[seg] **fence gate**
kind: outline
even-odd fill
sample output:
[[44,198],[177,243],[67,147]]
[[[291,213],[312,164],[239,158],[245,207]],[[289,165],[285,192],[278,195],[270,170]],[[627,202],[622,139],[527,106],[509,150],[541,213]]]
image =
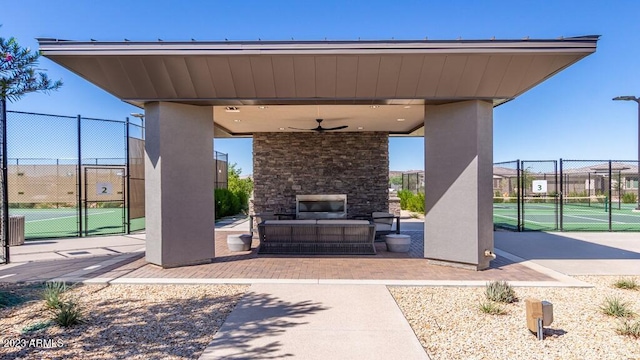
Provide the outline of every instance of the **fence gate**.
[[535,160],[531,161],[521,161],[520,167],[521,171],[520,185],[521,221],[521,230],[534,230],[549,231],[558,229],[559,209],[559,182],[557,161],[553,160]]
[[92,166],[84,166],[84,176],[83,180],[84,184],[84,202],[82,218],[83,222],[84,236],[112,234],[117,234],[126,232],[127,219],[126,213],[125,192],[125,183],[126,173],[124,167],[106,166],[102,167]]

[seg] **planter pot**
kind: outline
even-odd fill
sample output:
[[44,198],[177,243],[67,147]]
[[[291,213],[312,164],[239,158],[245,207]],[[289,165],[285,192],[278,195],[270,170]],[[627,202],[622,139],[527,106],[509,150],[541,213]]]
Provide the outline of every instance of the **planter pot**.
[[229,251],[235,252],[238,251],[247,251],[251,250],[252,240],[252,235],[248,234],[243,234],[237,235],[227,235],[227,243]]
[[386,235],[385,239],[388,252],[408,252],[410,249],[411,240],[410,236],[406,235],[398,234],[389,234],[391,235]]

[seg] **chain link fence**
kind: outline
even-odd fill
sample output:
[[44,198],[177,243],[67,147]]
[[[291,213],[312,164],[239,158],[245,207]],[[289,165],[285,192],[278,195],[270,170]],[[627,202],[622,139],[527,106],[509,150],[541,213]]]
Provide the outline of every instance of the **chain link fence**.
[[493,169],[493,189],[494,193],[493,202],[493,211],[494,227],[519,231],[521,228],[520,217],[521,219],[521,204],[519,200],[520,182],[520,160],[514,161],[495,163]]
[[640,216],[638,198],[638,161],[600,160],[563,160],[558,161],[553,160],[515,161],[494,164],[494,227],[519,231],[534,230],[553,231],[640,231]]
[[[6,140],[7,150],[0,153],[4,165],[0,180],[0,190],[8,192],[2,198],[1,210],[6,209],[7,216],[24,218],[25,239],[73,237],[126,233],[145,229],[145,211],[144,126],[143,117],[121,120],[100,119],[77,116],[65,116],[14,111],[8,111],[0,120],[0,125],[6,121],[7,136],[0,139],[2,146]],[[217,151],[213,154],[215,161],[215,187],[228,188],[228,155]],[[11,240],[3,234],[0,239],[0,263],[8,262]],[[8,218],[2,215],[4,230],[8,225]],[[10,230],[1,233],[11,234]]]
[[640,231],[640,212],[635,211],[638,207],[638,161],[602,160],[561,160],[562,188],[562,212],[560,217],[561,229],[566,230],[586,231],[590,230],[601,231]]
[[415,194],[419,193],[424,193],[425,189],[425,185],[424,172],[408,172],[402,174],[402,190],[408,190]]
[[228,154],[223,153],[216,151],[214,152],[215,166],[215,188],[218,189],[222,188],[227,189],[228,187]]
[[7,147],[6,120],[7,116],[6,109],[6,99],[0,99],[0,128],[4,131],[0,131],[0,161],[1,165],[0,178],[0,264],[7,263],[10,261],[10,252],[8,238],[8,231],[9,225],[8,216],[7,187],[7,169]]

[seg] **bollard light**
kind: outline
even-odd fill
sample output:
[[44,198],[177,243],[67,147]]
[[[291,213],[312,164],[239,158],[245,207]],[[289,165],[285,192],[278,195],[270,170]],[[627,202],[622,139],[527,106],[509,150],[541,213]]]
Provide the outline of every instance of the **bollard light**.
[[537,299],[525,299],[526,309],[526,320],[528,329],[533,333],[537,334],[538,340],[544,340],[544,326],[549,326],[553,321],[553,304],[547,301],[541,301]]

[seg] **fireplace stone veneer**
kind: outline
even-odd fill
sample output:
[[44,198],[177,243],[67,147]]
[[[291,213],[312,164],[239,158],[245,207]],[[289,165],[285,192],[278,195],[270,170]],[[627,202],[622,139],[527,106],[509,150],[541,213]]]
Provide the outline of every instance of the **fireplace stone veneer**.
[[388,153],[388,132],[333,132],[317,133],[295,132],[283,133],[254,133],[253,138],[253,175],[254,181],[253,212],[296,213],[296,196],[312,194],[345,194],[348,199],[346,209],[348,217],[370,214],[375,211],[386,211],[388,207],[389,160]]

